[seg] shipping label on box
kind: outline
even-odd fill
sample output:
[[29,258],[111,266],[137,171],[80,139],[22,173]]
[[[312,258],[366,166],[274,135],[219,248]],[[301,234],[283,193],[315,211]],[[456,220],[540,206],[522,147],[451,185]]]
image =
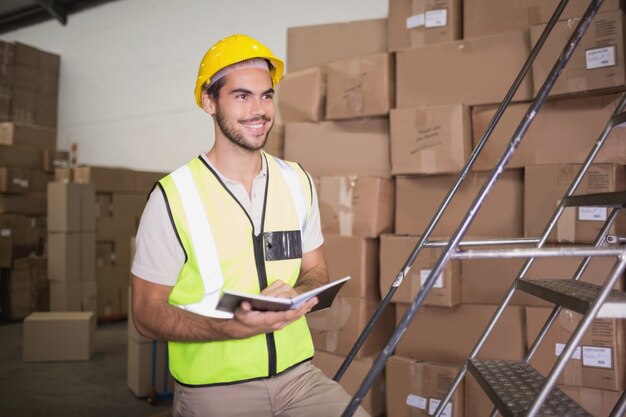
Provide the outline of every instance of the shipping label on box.
[[332,62],[327,65],[326,119],[346,119],[371,116],[384,116],[388,114],[394,103],[395,86],[393,82],[395,69],[393,63],[392,55],[385,53]]
[[392,180],[385,178],[362,177],[352,176],[338,176],[328,177],[324,176],[319,178],[317,187],[322,231],[325,234],[336,234],[344,236],[376,237],[383,233],[391,231],[393,227],[394,184]]
[[[549,93],[551,96],[596,91],[622,91],[626,85],[626,68],[624,64],[624,13],[620,9],[597,14],[562,72]],[[548,38],[533,64],[532,68],[534,83],[534,94],[538,93],[546,78],[577,26],[580,18],[559,21]],[[531,39],[533,44],[537,42],[546,25],[536,25],[531,28]]]
[[469,108],[461,104],[434,106],[392,110],[390,114],[391,149],[392,175],[405,174],[431,174],[459,172],[464,166],[471,152],[471,132],[469,112]]
[[[419,238],[415,236],[383,235],[381,239],[380,262],[380,287],[381,297],[385,296],[414,248],[418,242]],[[410,270],[392,297],[392,302],[410,303],[420,291],[442,251],[440,248],[423,248]],[[446,265],[443,272],[439,276],[425,301],[423,305],[451,307],[461,303],[461,274],[460,261],[453,260]],[[442,240],[436,238],[432,240]]]
[[[626,333],[626,320],[614,319],[595,319],[560,376],[558,383],[562,384],[592,388],[620,391],[626,386],[625,377],[626,348],[623,343]],[[571,335],[580,321],[581,315],[568,310],[563,310],[559,315],[531,360],[531,364],[540,372],[545,375],[552,367],[557,358],[561,354]],[[527,320],[527,337],[529,342],[534,341],[552,309],[528,307],[526,311]]]

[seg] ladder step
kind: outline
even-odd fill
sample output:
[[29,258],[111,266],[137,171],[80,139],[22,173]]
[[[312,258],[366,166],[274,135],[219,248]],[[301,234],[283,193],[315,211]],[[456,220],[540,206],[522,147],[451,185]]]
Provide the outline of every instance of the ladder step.
[[599,193],[592,194],[571,196],[565,198],[564,203],[565,207],[579,207],[588,206],[611,207],[626,207],[626,191],[621,191],[617,192]]
[[[492,401],[503,417],[512,417],[523,416],[544,382],[544,377],[528,363],[503,360],[487,360],[469,359],[468,364],[468,369]],[[538,412],[537,416],[569,416],[574,417],[591,415],[555,386],[549,394]]]
[[[571,280],[555,280],[545,279],[543,280],[517,279],[517,288],[532,295],[584,315],[595,299],[601,288],[600,286],[586,282]],[[598,318],[626,318],[626,292],[613,289],[610,293],[605,302],[596,316]]]

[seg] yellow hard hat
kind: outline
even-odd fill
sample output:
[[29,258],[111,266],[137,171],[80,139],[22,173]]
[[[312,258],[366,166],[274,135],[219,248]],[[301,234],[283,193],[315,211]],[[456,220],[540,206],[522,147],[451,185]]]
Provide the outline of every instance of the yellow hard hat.
[[242,61],[255,58],[262,58],[270,61],[270,74],[273,86],[279,82],[282,76],[284,68],[283,62],[279,59],[265,46],[251,37],[240,34],[235,34],[220,40],[208,50],[202,59],[198,72],[198,75],[194,92],[196,101],[198,106],[202,107],[202,88],[205,84],[210,84],[211,77],[217,72],[223,68]]

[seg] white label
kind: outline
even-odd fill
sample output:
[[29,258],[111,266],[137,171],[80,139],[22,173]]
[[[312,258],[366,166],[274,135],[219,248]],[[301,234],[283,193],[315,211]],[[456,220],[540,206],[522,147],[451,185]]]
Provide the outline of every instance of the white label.
[[[433,398],[429,398],[429,415],[433,415],[441,401],[437,399]],[[441,414],[440,413],[441,417],[451,417],[452,415],[452,404],[448,403]]]
[[610,369],[612,369],[612,349],[608,348],[589,346],[583,346],[583,366],[596,367]]
[[17,185],[19,187],[24,188],[28,188],[29,183],[28,179],[20,178],[15,177],[15,178],[12,179],[13,184]]
[[425,12],[425,28],[444,27],[447,25],[447,9],[441,9],[439,10],[433,10]]
[[586,69],[588,70],[612,66],[616,65],[616,46],[609,46],[600,48],[590,49],[586,51]]
[[[421,286],[424,287],[426,281],[432,270],[428,269],[422,269],[421,271],[420,269],[420,274]],[[443,277],[441,273],[437,278],[433,288],[444,288]]]
[[[556,356],[560,356],[566,345],[561,343],[556,343],[555,346],[555,354]],[[574,352],[570,360],[573,359],[580,360],[581,358],[581,351],[580,347],[577,347]]]
[[425,410],[427,405],[427,401],[426,398],[419,396],[411,394],[410,393],[407,397],[406,402],[407,405],[420,409]]
[[0,229],[0,237],[11,237],[11,231],[10,229],[6,229],[2,228],[4,229]]
[[578,212],[578,220],[589,221],[607,221],[607,207],[579,207]]
[[415,28],[424,26],[425,22],[425,19],[424,14],[416,14],[418,15],[411,16],[406,19],[406,25],[407,29],[413,29]]

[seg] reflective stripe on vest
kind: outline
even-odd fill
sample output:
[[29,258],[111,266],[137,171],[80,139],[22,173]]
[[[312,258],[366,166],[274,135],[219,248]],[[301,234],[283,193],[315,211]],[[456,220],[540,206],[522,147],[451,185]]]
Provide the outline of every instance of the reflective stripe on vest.
[[185,165],[172,173],[172,178],[184,202],[183,208],[189,227],[192,242],[204,288],[204,295],[201,301],[197,303],[177,306],[191,312],[209,317],[224,318],[233,318],[232,314],[214,310],[220,298],[220,291],[224,282],[211,229],[208,223],[203,205],[191,173],[189,166]]

